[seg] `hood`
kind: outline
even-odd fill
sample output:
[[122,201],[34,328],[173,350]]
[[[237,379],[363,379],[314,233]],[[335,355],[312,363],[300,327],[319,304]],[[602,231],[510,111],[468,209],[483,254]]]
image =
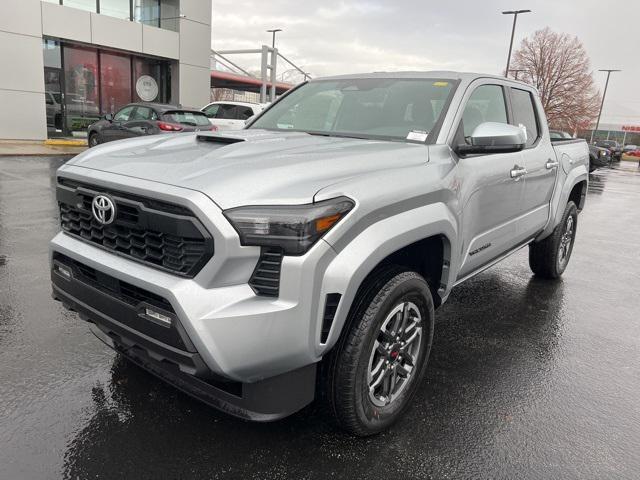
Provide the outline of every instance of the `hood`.
[[287,204],[311,203],[316,192],[329,185],[349,178],[392,168],[400,168],[422,164],[428,161],[428,149],[423,145],[398,142],[318,136],[297,132],[276,132],[250,129],[230,132],[152,136],[105,144],[87,151],[70,161],[70,165],[114,173],[200,191],[208,196],[223,209],[244,205]]

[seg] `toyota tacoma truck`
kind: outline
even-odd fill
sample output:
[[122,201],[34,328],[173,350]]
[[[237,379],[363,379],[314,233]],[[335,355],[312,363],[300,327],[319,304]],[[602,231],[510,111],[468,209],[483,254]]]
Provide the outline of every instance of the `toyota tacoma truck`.
[[340,426],[357,436],[371,435],[387,428],[405,411],[425,375],[434,329],[434,310],[444,303],[454,287],[523,247],[528,247],[530,269],[541,278],[556,279],[563,273],[572,254],[578,217],[587,193],[589,149],[583,140],[552,141],[537,91],[526,84],[496,76],[448,72],[412,72],[338,76],[309,81],[291,90],[239,131],[190,133],[132,139],[101,145],[75,157],[56,172],[61,231],[50,243],[53,297],[85,319],[99,338],[127,358],[180,389],[232,415],[258,421],[272,421],[294,413],[318,397]]

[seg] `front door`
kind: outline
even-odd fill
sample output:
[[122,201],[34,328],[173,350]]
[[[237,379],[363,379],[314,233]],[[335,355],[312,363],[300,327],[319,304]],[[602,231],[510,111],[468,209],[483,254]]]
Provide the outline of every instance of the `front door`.
[[[458,279],[465,277],[517,246],[517,223],[521,212],[524,183],[521,176],[513,176],[512,171],[523,169],[523,158],[521,152],[482,155],[470,155],[459,160],[458,167],[460,183],[461,233],[461,267],[459,271]],[[457,142],[466,142],[477,126],[485,122],[509,123],[504,86],[496,84],[480,84],[468,95],[458,129]]]
[[132,116],[135,108],[135,106],[126,106],[115,114],[109,125],[104,127],[101,133],[105,142],[127,138],[131,138],[130,132],[127,131],[126,124]]

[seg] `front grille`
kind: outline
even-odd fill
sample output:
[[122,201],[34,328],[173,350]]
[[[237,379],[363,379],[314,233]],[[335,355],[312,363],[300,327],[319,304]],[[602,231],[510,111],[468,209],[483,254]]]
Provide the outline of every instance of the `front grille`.
[[[192,212],[184,207],[124,193],[81,184],[61,179],[57,191],[60,213],[61,227],[66,233],[115,253],[145,264],[183,276],[193,277],[213,255],[213,239]],[[107,193],[113,200],[116,207],[116,217],[112,224],[103,225],[94,218],[91,206],[94,196]]]
[[272,248],[262,248],[260,258],[248,283],[258,295],[277,297],[279,294],[280,273],[283,254],[282,249]]

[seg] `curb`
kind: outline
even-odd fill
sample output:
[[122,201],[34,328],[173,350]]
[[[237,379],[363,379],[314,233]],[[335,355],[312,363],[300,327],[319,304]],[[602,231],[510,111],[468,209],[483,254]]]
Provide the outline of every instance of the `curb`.
[[73,140],[53,139],[49,139],[44,141],[44,145],[51,146],[68,146],[87,147],[87,140]]

